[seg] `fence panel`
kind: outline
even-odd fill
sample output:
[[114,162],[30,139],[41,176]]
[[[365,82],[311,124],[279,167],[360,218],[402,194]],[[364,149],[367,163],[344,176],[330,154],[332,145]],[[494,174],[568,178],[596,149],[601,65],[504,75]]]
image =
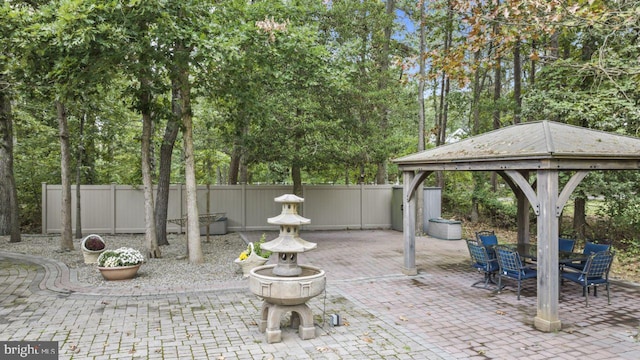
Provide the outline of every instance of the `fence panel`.
[[[304,202],[301,211],[302,215],[311,219],[311,224],[303,227],[308,230],[349,229],[391,229],[391,207],[392,185],[363,185],[343,186],[321,185],[305,185],[303,189]],[[271,185],[224,185],[220,186],[198,186],[197,193],[198,210],[202,214],[207,213],[207,197],[209,201],[209,213],[222,212],[226,213],[228,231],[256,230],[276,230],[277,227],[267,223],[267,218],[277,216],[281,211],[281,205],[274,202],[274,198],[291,191],[291,186]],[[142,188],[123,185],[81,185],[81,197],[82,225],[84,233],[144,233],[144,196]],[[43,184],[42,211],[43,233],[61,233],[60,223],[61,185],[53,185]],[[168,215],[168,219],[186,217],[186,192],[182,184],[170,185]],[[183,232],[187,230],[172,223],[167,223],[167,232]],[[75,227],[75,196],[72,196],[72,220]]]

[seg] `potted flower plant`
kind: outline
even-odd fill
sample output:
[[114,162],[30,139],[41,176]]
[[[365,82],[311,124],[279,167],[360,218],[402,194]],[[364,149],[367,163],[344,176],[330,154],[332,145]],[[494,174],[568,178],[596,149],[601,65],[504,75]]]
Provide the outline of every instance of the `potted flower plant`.
[[264,265],[268,260],[271,254],[271,251],[262,250],[261,246],[265,241],[265,234],[262,235],[259,241],[254,243],[250,242],[245,250],[240,253],[238,258],[235,259],[234,262],[239,265],[243,273],[243,277],[248,277],[250,270],[258,266]]
[[85,264],[89,264],[96,263],[99,256],[106,248],[106,244],[104,240],[100,236],[95,234],[92,234],[87,236],[82,240],[81,244],[81,248],[83,255]]
[[133,278],[144,261],[144,257],[142,256],[141,252],[132,248],[123,247],[113,250],[106,250],[99,256],[97,261],[99,269],[103,277],[107,280],[121,280]]

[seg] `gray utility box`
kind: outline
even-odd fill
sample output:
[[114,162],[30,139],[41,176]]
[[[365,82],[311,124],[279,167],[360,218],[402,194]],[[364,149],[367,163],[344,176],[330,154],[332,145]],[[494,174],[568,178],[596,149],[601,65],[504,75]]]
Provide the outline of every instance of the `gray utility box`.
[[[209,235],[223,235],[227,233],[227,218],[224,216],[209,224]],[[206,230],[207,226],[205,225],[200,228],[200,235],[207,235]]]
[[[425,187],[423,190],[423,232],[427,233],[429,225],[429,219],[441,217],[441,203],[442,189],[438,187]],[[391,225],[393,230],[399,231],[403,231],[403,186],[397,185],[399,186],[393,186],[392,193]]]

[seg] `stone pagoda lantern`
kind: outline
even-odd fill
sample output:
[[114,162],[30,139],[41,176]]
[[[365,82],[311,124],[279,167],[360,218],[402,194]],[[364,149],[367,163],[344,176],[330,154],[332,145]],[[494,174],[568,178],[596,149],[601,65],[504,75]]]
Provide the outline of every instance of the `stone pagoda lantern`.
[[316,244],[304,240],[299,237],[299,226],[309,224],[310,220],[298,215],[298,206],[304,199],[292,194],[286,194],[275,199],[277,203],[282,203],[282,213],[278,216],[267,219],[270,224],[280,225],[280,232],[278,237],[262,245],[263,249],[273,252],[278,259],[277,263],[258,267],[251,270],[249,277],[249,284],[251,292],[264,299],[261,312],[261,319],[259,323],[260,331],[266,333],[266,339],[268,343],[281,342],[280,322],[282,315],[291,311],[291,327],[298,327],[300,339],[310,339],[315,338],[315,329],[312,312],[306,302],[324,291],[326,283],[325,272],[318,268],[306,265],[298,265],[298,254],[317,248]]

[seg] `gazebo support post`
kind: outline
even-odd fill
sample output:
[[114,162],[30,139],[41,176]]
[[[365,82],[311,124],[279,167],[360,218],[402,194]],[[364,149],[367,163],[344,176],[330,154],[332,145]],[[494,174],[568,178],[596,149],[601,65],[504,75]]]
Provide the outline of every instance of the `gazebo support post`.
[[415,225],[416,221],[415,216],[416,203],[414,193],[415,189],[412,188],[413,181],[415,176],[413,171],[403,171],[403,229],[404,251],[404,265],[402,271],[404,275],[417,275],[417,271],[415,259]]
[[559,222],[557,214],[558,188],[558,170],[537,170],[537,196],[539,204],[539,213],[537,218],[538,252],[537,256],[538,260],[537,265],[537,315],[534,320],[534,326],[539,330],[547,332],[553,332],[561,329],[561,322],[558,316],[559,277],[558,256],[558,240]]
[[530,207],[529,203],[526,197],[521,191],[516,192],[517,208],[517,227],[518,231],[517,236],[517,242],[520,244],[528,244],[530,240],[529,211]]
[[[517,242],[523,244],[528,244],[530,241],[530,236],[529,213],[530,205],[524,193],[519,189],[513,193],[515,193],[517,202],[517,223],[518,235]],[[529,179],[529,171],[520,171],[525,179]]]

